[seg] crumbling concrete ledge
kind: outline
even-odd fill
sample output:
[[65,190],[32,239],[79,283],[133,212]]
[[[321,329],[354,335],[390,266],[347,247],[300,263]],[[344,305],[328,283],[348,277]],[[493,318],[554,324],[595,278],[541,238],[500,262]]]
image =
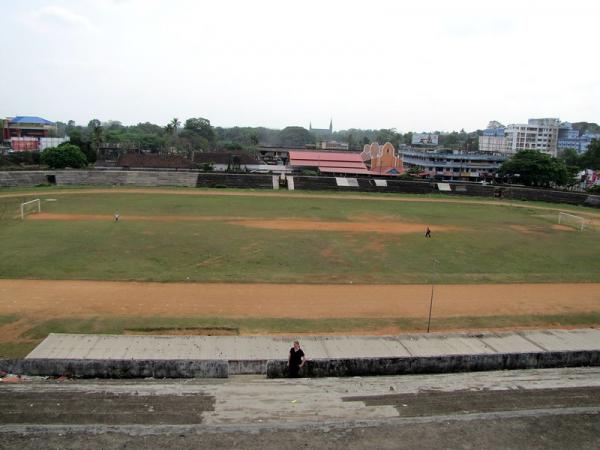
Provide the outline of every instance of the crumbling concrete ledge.
[[226,378],[230,375],[228,361],[218,360],[139,360],[131,359],[127,360],[71,359],[39,359],[8,359],[0,360],[0,370],[17,375],[44,376],[66,376],[78,378],[145,378],[149,377],[158,378]]
[[[300,377],[341,377],[414,374],[504,370],[593,366],[600,366],[600,350],[585,350],[581,351],[563,351],[541,352],[453,355],[408,357],[360,358],[321,359],[309,360],[300,371]],[[270,360],[267,364],[267,378],[279,378],[288,377],[287,360]]]

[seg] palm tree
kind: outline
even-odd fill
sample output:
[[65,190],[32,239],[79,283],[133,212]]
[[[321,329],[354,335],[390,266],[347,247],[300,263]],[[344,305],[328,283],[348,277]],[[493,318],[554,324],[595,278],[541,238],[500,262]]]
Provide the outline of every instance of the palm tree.
[[96,151],[96,158],[100,160],[100,146],[101,144],[104,140],[103,131],[103,127],[100,125],[95,125],[92,129],[92,133],[94,146]]
[[178,118],[173,118],[169,124],[170,125],[171,125],[173,133],[176,134],[178,129],[181,124],[181,123]]

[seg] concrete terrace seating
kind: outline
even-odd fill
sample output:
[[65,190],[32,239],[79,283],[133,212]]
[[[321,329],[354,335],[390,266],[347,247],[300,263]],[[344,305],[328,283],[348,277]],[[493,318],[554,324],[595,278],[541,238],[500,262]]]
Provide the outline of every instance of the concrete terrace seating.
[[359,190],[356,188],[342,188],[338,187],[336,181],[334,177],[327,177],[305,176],[294,176],[294,186],[295,190],[355,190],[353,191]]
[[47,175],[53,175],[53,172],[39,171],[4,171],[0,173],[0,187],[31,187],[48,183]]
[[272,175],[251,174],[231,174],[199,173],[197,176],[197,182],[196,187],[204,187],[213,188],[217,187],[240,188],[273,189],[273,179]]
[[431,183],[424,181],[413,181],[397,180],[385,177],[380,179],[385,179],[387,186],[376,186],[376,185],[373,179],[365,178],[360,178],[359,181],[360,191],[384,192],[406,193],[421,194],[428,194],[434,192],[434,190],[431,186]]
[[[29,187],[55,183],[59,186],[120,186],[161,187],[170,186],[189,187],[257,189],[273,189],[273,176],[266,174],[205,173],[187,170],[72,170],[61,170],[33,171],[0,171],[0,187]],[[446,194],[488,197],[496,197],[503,199],[542,201],[553,203],[562,203],[600,208],[600,196],[548,189],[541,189],[500,185],[485,185],[465,183],[451,183],[452,190]],[[434,182],[415,180],[399,180],[385,177],[386,186],[377,186],[373,178],[358,177],[358,187],[348,187],[338,186],[335,177],[315,176],[293,176],[294,188],[298,190],[332,190],[357,192],[362,191],[425,194],[438,192]]]
[[56,173],[56,182],[58,186],[71,185],[126,185],[152,187],[171,186],[192,187],[196,186],[197,173],[193,172],[151,171],[128,171],[112,170],[96,171],[91,170],[85,171],[70,171],[61,171]]

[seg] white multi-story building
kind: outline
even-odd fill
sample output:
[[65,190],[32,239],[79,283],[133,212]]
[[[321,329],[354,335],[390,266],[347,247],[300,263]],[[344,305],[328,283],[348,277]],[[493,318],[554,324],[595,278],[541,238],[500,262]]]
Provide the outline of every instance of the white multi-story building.
[[560,125],[560,120],[557,118],[544,118],[540,119],[529,119],[527,124],[512,124],[507,126],[505,130],[505,153],[513,154],[518,151],[527,149],[536,150],[546,153],[552,156],[557,156],[557,150],[558,132]]

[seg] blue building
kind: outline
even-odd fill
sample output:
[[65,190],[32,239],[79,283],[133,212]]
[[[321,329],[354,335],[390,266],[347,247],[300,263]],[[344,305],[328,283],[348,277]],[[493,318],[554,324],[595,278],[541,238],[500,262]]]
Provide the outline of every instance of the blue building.
[[579,130],[573,129],[570,123],[568,122],[561,124],[558,134],[557,148],[560,150],[570,148],[575,149],[580,154],[585,153],[592,140],[596,139],[600,140],[600,134],[587,133],[582,135],[581,136]]

